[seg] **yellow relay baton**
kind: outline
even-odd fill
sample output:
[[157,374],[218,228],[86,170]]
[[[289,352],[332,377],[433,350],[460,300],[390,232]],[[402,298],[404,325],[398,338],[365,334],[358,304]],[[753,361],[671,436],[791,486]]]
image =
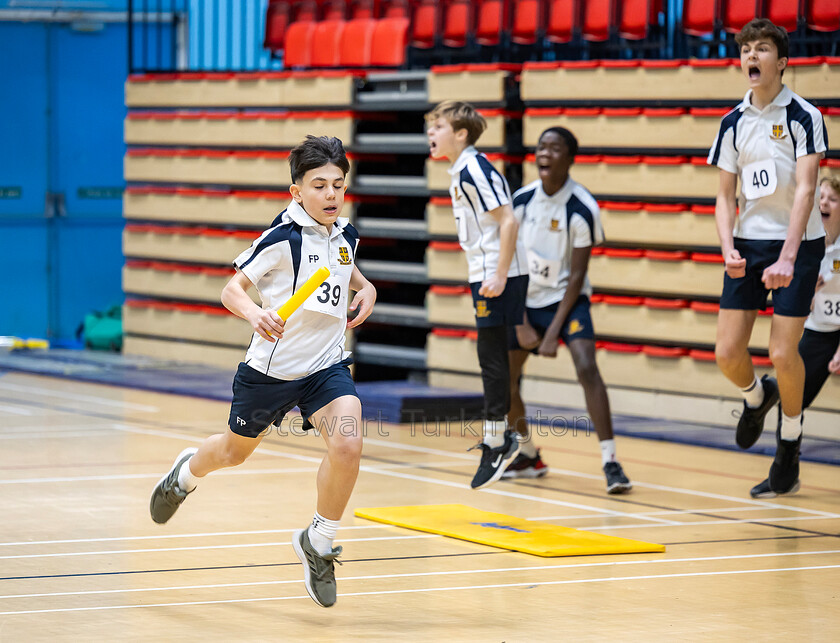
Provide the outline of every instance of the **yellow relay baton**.
[[326,267],[320,267],[289,299],[289,300],[278,309],[277,313],[284,321],[288,320],[289,316],[295,312],[304,302],[330,275],[330,270]]

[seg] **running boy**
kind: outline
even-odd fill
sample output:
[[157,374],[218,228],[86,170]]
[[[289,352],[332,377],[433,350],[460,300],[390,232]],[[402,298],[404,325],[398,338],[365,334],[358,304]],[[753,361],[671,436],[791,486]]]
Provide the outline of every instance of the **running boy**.
[[[825,247],[824,232],[816,200],[819,163],[827,148],[821,112],[781,83],[788,60],[788,33],[765,19],[754,19],[735,37],[740,47],[741,67],[749,88],[742,102],[724,117],[707,162],[720,168],[716,205],[716,222],[726,269],[716,339],[716,360],[722,372],[740,389],[745,401],[736,432],[736,444],[745,449],[753,445],[761,434],[766,414],[782,399],[777,434],[778,452],[787,466],[771,475],[770,485],[776,493],[792,492],[795,485],[801,432],[804,367],[797,348],[810,307]],[[758,309],[765,310],[768,291],[772,291],[774,312],[768,349],[779,381],[766,376],[757,380],[747,348]]]
[[449,159],[451,180],[450,190],[460,243],[466,254],[478,332],[477,349],[484,392],[483,441],[475,447],[482,450],[481,462],[470,486],[477,490],[497,481],[519,452],[519,441],[515,432],[510,430],[505,417],[510,407],[508,333],[522,319],[528,278],[523,248],[517,240],[518,226],[512,210],[510,190],[506,180],[474,146],[486,127],[485,119],[468,102],[444,101],[426,115],[429,126],[427,132],[431,155]]
[[549,357],[556,357],[560,337],[568,347],[584,392],[588,412],[599,438],[608,494],[628,492],[632,487],[617,459],[607,392],[596,363],[594,333],[590,312],[591,287],[586,273],[592,247],[604,240],[597,203],[588,190],[568,176],[578,149],[578,142],[570,131],[561,127],[551,127],[541,134],[536,150],[536,161],[540,178],[518,190],[513,197],[514,212],[520,224],[520,236],[527,254],[529,273],[526,314],[523,323],[511,337],[511,381],[512,401],[509,420],[522,437],[522,448],[519,455],[503,474],[503,478],[540,477],[548,471],[529,435],[519,384],[523,367],[530,351]]
[[[309,136],[290,153],[292,202],[234,263],[237,271],[222,291],[221,302],[233,313],[249,322],[255,331],[244,361],[239,366],[233,381],[233,398],[227,431],[207,438],[198,449],[185,449],[153,490],[150,505],[152,520],[165,524],[202,478],[212,471],[241,464],[250,456],[272,425],[279,425],[286,413],[297,405],[304,420],[303,429],[333,425],[339,417],[342,431],[322,432],[328,450],[317,474],[317,506],[311,526],[295,533],[291,542],[303,565],[306,589],[315,602],[326,608],[336,603],[334,563],[342,548],[333,546],[333,540],[357,477],[362,448],[361,407],[348,366],[352,361],[344,347],[346,328],[358,327],[370,313],[377,297],[374,286],[364,278],[354,263],[359,239],[354,227],[341,217],[349,165],[340,139]],[[275,312],[320,266],[327,265],[332,274],[286,323]],[[348,289],[357,292],[349,308],[359,312],[353,321],[347,322]],[[255,305],[246,292],[253,284],[259,292],[264,307]],[[355,430],[348,430],[348,418],[353,418]]]
[[[821,265],[812,311],[805,323],[805,329],[799,344],[799,353],[803,360],[805,368],[803,410],[809,407],[820,391],[831,373],[840,373],[840,177],[823,178],[820,185],[820,210],[826,234],[826,250]],[[769,476],[751,490],[751,496],[758,498],[771,498],[781,494],[771,486],[771,480],[776,481],[778,475],[783,472],[796,480],[787,493],[795,492],[799,488],[798,475],[798,449],[777,449],[776,458],[771,466]]]

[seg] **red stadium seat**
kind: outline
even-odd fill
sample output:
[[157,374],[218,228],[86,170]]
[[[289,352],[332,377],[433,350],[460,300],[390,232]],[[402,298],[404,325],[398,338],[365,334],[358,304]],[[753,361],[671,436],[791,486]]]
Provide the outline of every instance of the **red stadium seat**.
[[316,21],[318,18],[318,3],[314,0],[293,0],[290,2],[291,6],[291,14],[293,22],[312,21]]
[[350,3],[349,12],[349,19],[367,18],[369,19],[375,17],[375,5],[374,0],[356,0]]
[[311,42],[312,43],[316,22],[307,20],[292,23],[287,29],[284,59],[284,65],[289,68],[294,67],[308,67],[310,64]]
[[335,20],[343,20],[346,16],[346,9],[347,9],[345,0],[327,0],[320,3],[319,12],[322,20],[334,21]]
[[371,64],[373,37],[377,20],[361,18],[347,21],[341,36],[339,52],[340,65],[347,67],[365,67]]
[[597,42],[604,41],[609,38],[611,29],[614,24],[613,9],[613,5],[612,0],[587,0],[583,2],[582,23],[581,29],[583,38],[588,41]]
[[478,44],[488,46],[494,46],[500,44],[502,33],[506,30],[505,17],[505,0],[480,0],[477,2],[475,35]]
[[658,15],[662,7],[662,0],[625,0],[618,3],[619,10],[618,25],[619,35],[623,38],[631,40],[641,40],[647,37],[650,26],[658,23]]
[[764,0],[762,15],[770,20],[775,24],[785,29],[789,32],[793,32],[797,30],[800,17],[800,4],[801,0]]
[[422,49],[428,49],[434,47],[439,31],[439,15],[438,4],[436,0],[421,0],[414,6],[411,28],[411,46]]
[[579,28],[579,14],[580,8],[578,0],[549,0],[548,13],[546,28],[546,36],[549,41],[557,43],[568,43],[573,39],[575,31]]
[[402,17],[378,19],[373,35],[373,43],[370,64],[374,66],[399,67],[405,64],[407,39],[409,24],[408,18]]
[[384,0],[383,3],[382,16],[388,18],[409,18],[409,4],[408,0]]
[[759,15],[759,4],[757,0],[724,0],[723,6],[722,17],[723,26],[726,31],[730,33],[736,33],[740,32],[744,25]]
[[840,0],[810,0],[807,4],[807,23],[809,28],[816,31],[825,32],[831,32],[840,30]]
[[266,12],[266,21],[263,47],[270,50],[280,50],[284,48],[286,32],[290,19],[290,3],[286,0],[270,0]]
[[537,34],[541,26],[541,4],[539,0],[512,0],[513,4],[512,11],[513,19],[512,17],[511,35],[512,41],[518,44],[524,44],[528,45],[536,43],[537,38]]
[[443,15],[443,44],[450,47],[465,47],[472,26],[472,17],[471,4],[469,0],[449,0],[444,4]]
[[310,67],[336,67],[340,65],[340,45],[342,36],[346,23],[343,19],[327,19],[316,23],[311,42]]
[[689,35],[700,36],[712,34],[718,26],[720,15],[720,0],[683,0],[683,31]]

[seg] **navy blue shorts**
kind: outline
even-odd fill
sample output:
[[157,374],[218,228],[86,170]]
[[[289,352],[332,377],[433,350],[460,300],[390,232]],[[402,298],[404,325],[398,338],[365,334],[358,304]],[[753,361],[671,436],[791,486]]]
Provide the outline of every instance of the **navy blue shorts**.
[[[561,329],[560,336],[564,343],[568,345],[570,341],[581,339],[594,340],[594,329],[590,312],[590,301],[587,295],[580,295],[568,315]],[[529,323],[537,330],[540,335],[544,335],[547,329],[553,320],[560,302],[541,308],[525,308]],[[510,332],[509,337],[509,346],[511,350],[521,349],[514,332]],[[537,354],[537,347],[531,351]]]
[[303,430],[314,428],[308,419],[311,415],[335,399],[347,395],[358,397],[349,367],[353,358],[348,358],[343,361],[299,379],[288,381],[275,378],[257,371],[244,363],[240,363],[233,381],[233,397],[228,426],[235,433],[244,437],[255,438],[272,424],[279,424],[287,412],[298,405],[304,421]]
[[[719,308],[741,310],[765,310],[767,306],[767,296],[769,291],[761,280],[763,271],[778,260],[784,241],[780,240],[750,240],[734,238],[734,247],[746,261],[746,276],[734,279],[724,274],[724,284]],[[820,238],[801,242],[794,265],[794,274],[789,287],[772,290],[774,314],[793,317],[807,317],[809,314],[821,263],[825,250],[825,238]]]
[[525,313],[525,304],[528,286],[528,275],[508,278],[503,293],[497,297],[487,298],[481,296],[477,293],[481,287],[481,282],[470,283],[474,306],[476,323],[477,327],[515,326],[521,324]]

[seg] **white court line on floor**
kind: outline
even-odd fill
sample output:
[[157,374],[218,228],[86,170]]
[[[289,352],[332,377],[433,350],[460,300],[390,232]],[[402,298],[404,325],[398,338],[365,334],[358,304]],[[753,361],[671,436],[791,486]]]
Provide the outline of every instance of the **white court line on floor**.
[[[634,478],[633,483],[635,487],[642,487],[664,491],[714,499],[773,509],[780,509],[833,517],[840,517],[840,514],[775,503],[747,498],[742,498],[677,487],[640,482]],[[399,450],[422,451],[431,454],[443,455],[450,452],[430,448],[378,440],[366,440],[377,445]],[[598,480],[603,480],[603,476],[552,467],[552,472],[573,477]],[[450,456],[459,458],[470,457],[465,454],[449,454]]]
[[[529,571],[549,571],[604,567],[617,567],[631,565],[649,565],[704,562],[728,560],[741,560],[796,556],[838,554],[840,550],[824,550],[805,552],[780,552],[756,554],[668,559],[658,559],[579,563],[560,565],[526,566],[484,569],[458,570],[441,570],[437,571],[341,577],[340,581],[367,580],[378,580],[394,578],[410,578],[483,574]],[[229,583],[201,584],[197,585],[82,591],[0,595],[0,599],[31,598],[78,595],[99,595],[161,591],[173,591],[294,584],[299,583],[300,579],[290,580],[278,580]]]
[[[0,485],[54,483],[59,483],[151,479],[159,480],[161,476],[161,471],[153,473],[121,474],[90,476],[78,476],[8,479],[0,479]],[[260,469],[256,470],[242,469],[233,469],[221,470],[213,472],[213,477],[222,476],[259,475],[292,474],[317,472],[318,467],[311,467]],[[467,466],[466,463],[455,465],[449,463],[439,462],[437,463],[402,463],[370,465],[378,469],[400,469],[421,468],[433,466]]]
[[[107,550],[84,552],[64,552],[0,556],[0,560],[6,560],[40,558],[57,558],[87,556],[132,554],[145,553],[154,553],[178,551],[191,551],[250,548],[287,546],[291,546],[291,541],[279,541],[281,542],[257,543],[242,543],[222,545],[208,545],[196,546],[117,550]],[[342,539],[341,543],[376,541],[409,540],[440,538],[437,534],[421,534],[423,535],[378,537],[366,538]]]
[[[528,587],[607,582],[630,581],[712,576],[786,572],[831,569],[838,569],[840,565],[822,565],[787,568],[775,568],[751,570],[736,570],[618,577],[577,579],[552,581],[536,581],[487,585],[478,585],[451,587],[442,587],[342,593],[338,596],[344,600],[351,597],[421,593],[508,588],[519,587]],[[311,599],[307,594],[297,596],[273,597],[168,603],[103,606],[10,611],[0,612],[0,616],[47,613],[54,613],[161,607],[179,607],[203,605],[213,605]]]
[[154,406],[90,395],[84,395],[77,393],[72,393],[51,389],[30,387],[8,383],[3,380],[0,384],[0,390],[23,393],[29,396],[38,396],[50,398],[60,398],[74,401],[95,403],[100,405],[144,412],[154,413],[159,412],[159,408]]
[[92,430],[87,431],[67,432],[43,432],[21,433],[14,435],[0,433],[0,440],[16,440],[25,441],[40,440],[63,439],[85,437],[122,437],[110,431]]
[[14,406],[0,405],[0,412],[9,413],[14,415],[29,416],[34,415],[34,411],[28,408]]
[[[675,526],[682,527],[717,525],[748,524],[759,524],[781,522],[809,521],[824,520],[837,520],[832,516],[798,516],[794,517],[764,518],[700,521],[681,523]],[[605,526],[601,525],[579,526],[574,528],[586,531],[595,531],[640,528],[672,528],[676,525],[653,524],[647,523],[638,523],[636,524],[612,525]]]
[[[519,493],[505,491],[495,488],[485,488],[477,492],[520,499],[528,501],[591,511],[597,511],[607,515],[638,518],[638,514],[635,514],[574,503]],[[442,486],[452,487],[462,490],[469,488],[463,483],[448,481],[430,477],[375,469],[367,465],[362,465],[360,471]],[[113,425],[119,429],[127,432],[151,435],[193,442],[202,442],[204,438],[186,435],[168,431],[134,428],[126,424]],[[271,450],[259,446],[255,452],[282,457],[311,462],[320,462],[322,458],[317,458]],[[651,516],[650,521],[657,523],[679,525],[681,523]],[[440,454],[448,455],[445,451]]]

